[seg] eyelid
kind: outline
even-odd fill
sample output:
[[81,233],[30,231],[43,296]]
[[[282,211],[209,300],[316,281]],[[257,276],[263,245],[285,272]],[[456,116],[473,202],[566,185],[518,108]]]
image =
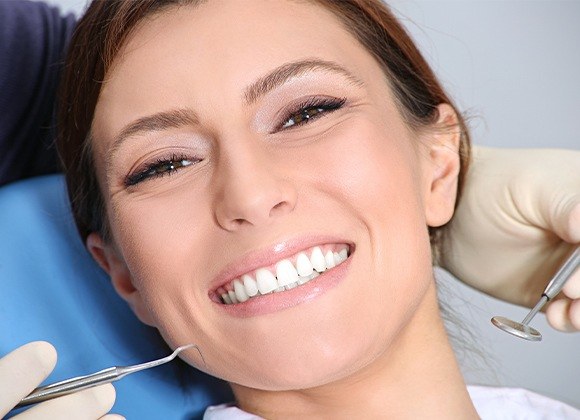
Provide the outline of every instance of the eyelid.
[[[283,130],[293,129],[298,127],[293,127],[283,128],[283,126],[288,119],[302,110],[313,107],[320,106],[318,107],[336,105],[336,109],[328,109],[327,112],[331,112],[341,108],[347,102],[347,98],[327,95],[314,95],[305,98],[301,98],[292,102],[276,113],[274,120],[276,123],[275,127],[271,130],[271,134]],[[326,113],[322,113],[318,118],[322,117]]]
[[[189,154],[178,154],[174,152],[168,155],[157,156],[146,160],[134,169],[130,170],[128,174],[124,177],[123,183],[126,188],[136,186],[141,183],[155,179],[160,177],[169,176],[203,160],[202,158],[192,156]],[[149,175],[147,173],[160,168],[160,167],[169,163],[182,163],[187,160],[189,164],[170,170]]]

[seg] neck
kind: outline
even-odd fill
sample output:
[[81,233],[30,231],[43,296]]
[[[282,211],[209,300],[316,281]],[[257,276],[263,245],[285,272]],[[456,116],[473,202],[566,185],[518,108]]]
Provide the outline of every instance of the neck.
[[439,314],[435,286],[433,282],[418,310],[387,351],[363,369],[338,381],[309,389],[286,391],[264,391],[231,384],[240,408],[267,418],[374,418],[413,419],[417,418],[444,419],[452,418],[463,419],[477,419],[477,414],[472,404]]

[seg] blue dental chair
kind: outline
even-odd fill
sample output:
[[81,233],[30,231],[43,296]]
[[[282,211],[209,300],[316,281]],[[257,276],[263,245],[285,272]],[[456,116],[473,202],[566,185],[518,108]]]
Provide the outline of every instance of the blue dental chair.
[[[68,204],[64,179],[61,175],[51,175],[18,182],[0,188],[0,356],[30,341],[43,340],[51,342],[59,352],[57,366],[46,382],[53,382],[71,377],[92,373],[107,367],[140,363],[164,356],[170,352],[155,329],[145,326],[133,314],[125,302],[118,297],[105,273],[95,264],[78,237]],[[231,393],[225,383],[195,370],[184,363],[175,361],[166,365],[132,375],[115,383],[117,399],[112,412],[122,414],[128,419],[199,419],[208,405],[232,400]]]

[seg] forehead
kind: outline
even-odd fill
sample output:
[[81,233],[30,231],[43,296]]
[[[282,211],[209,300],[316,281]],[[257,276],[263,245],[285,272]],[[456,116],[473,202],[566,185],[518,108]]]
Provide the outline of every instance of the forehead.
[[[190,70],[210,70],[216,79],[224,81],[239,73],[245,79],[251,79],[261,75],[265,68],[302,58],[321,57],[351,59],[354,66],[358,63],[352,53],[361,53],[362,47],[345,29],[337,17],[328,10],[314,2],[291,0],[209,0],[190,6],[174,6],[147,18],[138,25],[117,55],[108,74],[107,82],[111,82],[129,67],[134,72],[140,65],[139,72],[152,74],[160,68],[164,70],[166,77],[179,73],[181,66]],[[204,73],[197,73],[201,76],[209,76]]]
[[[172,7],[147,18],[136,27],[115,58],[102,88],[95,115],[97,123],[106,117],[107,124],[98,130],[116,131],[126,121],[166,108],[207,106],[210,98],[214,105],[224,105],[231,109],[237,105],[234,100],[246,86],[272,69],[288,62],[316,58],[337,62],[362,79],[376,77],[378,66],[370,55],[346,29],[333,13],[313,2],[290,0],[210,0],[197,5]],[[113,132],[105,132],[107,138]]]

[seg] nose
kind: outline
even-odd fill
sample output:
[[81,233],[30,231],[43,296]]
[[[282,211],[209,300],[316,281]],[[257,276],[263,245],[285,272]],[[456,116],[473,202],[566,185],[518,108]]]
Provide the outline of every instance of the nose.
[[218,191],[215,204],[215,217],[219,225],[225,230],[234,231],[251,226],[267,225],[283,216],[292,212],[296,205],[297,195],[296,189],[288,178],[284,176],[284,165],[280,165],[264,150],[257,150],[260,148],[252,148],[242,152],[238,150],[234,157],[225,159],[218,169]]

